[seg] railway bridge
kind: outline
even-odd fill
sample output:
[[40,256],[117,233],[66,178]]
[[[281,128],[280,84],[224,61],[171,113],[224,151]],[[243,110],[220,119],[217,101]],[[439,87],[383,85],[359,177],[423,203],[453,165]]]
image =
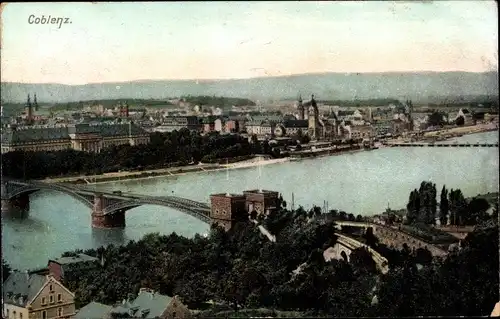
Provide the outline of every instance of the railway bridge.
[[92,226],[100,228],[112,228],[117,227],[121,228],[125,227],[125,212],[133,208],[144,205],[158,205],[172,208],[194,217],[206,223],[211,224],[213,219],[210,216],[210,207],[208,204],[174,196],[151,196],[118,192],[105,192],[89,190],[82,187],[68,184],[46,183],[39,181],[28,181],[8,180],[1,183],[1,205],[2,213],[6,211],[29,211],[30,203],[29,195],[41,190],[50,190],[64,193],[76,199],[88,207],[91,212]]
[[372,228],[374,235],[384,244],[391,248],[402,249],[405,243],[410,249],[426,248],[425,249],[429,250],[432,255],[438,257],[443,257],[447,255],[448,251],[437,245],[427,242],[420,238],[418,238],[398,228],[367,222],[339,221],[335,221],[337,228],[341,229],[343,226],[359,228],[365,229]]

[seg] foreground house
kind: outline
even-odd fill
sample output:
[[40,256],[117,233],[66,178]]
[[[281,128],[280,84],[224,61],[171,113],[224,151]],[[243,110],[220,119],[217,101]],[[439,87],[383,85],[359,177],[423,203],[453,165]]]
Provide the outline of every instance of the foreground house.
[[3,285],[3,318],[12,319],[39,319],[62,318],[72,318],[75,313],[74,294],[71,292],[52,276],[48,275],[42,275],[25,272],[14,271],[6,280]]
[[142,288],[135,299],[123,300],[123,302],[114,306],[105,305],[97,302],[92,302],[81,308],[77,313],[75,319],[110,319],[116,317],[139,318],[152,319],[156,318],[165,319],[172,319],[176,318],[185,319],[189,319],[193,317],[189,309],[181,303],[177,296],[171,297],[159,294],[150,289]]

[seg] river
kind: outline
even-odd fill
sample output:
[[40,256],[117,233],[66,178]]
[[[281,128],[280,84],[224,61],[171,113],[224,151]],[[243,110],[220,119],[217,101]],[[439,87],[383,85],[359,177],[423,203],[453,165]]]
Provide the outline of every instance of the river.
[[[175,176],[107,183],[91,186],[99,190],[119,190],[141,194],[156,195],[174,195],[208,203],[211,193],[239,192],[249,189],[266,189],[279,191],[290,206],[293,192],[296,207],[302,205],[308,209],[314,204],[323,207],[323,201],[328,201],[328,208],[344,210],[348,213],[367,215],[383,211],[389,205],[393,208],[401,208],[406,205],[410,191],[419,187],[420,181],[429,180],[437,184],[438,196],[443,183],[449,188],[460,188],[466,196],[498,191],[499,148],[425,148],[386,148],[370,151],[255,167],[223,171],[204,172]],[[31,207],[29,217],[25,219],[2,218],[2,232],[3,258],[15,268],[22,269],[45,266],[49,258],[56,258],[68,250],[92,248],[111,243],[117,244],[139,239],[146,234],[156,232],[167,234],[172,232],[189,237],[207,232],[209,227],[197,219],[169,208],[148,205],[135,208],[127,212],[125,230],[111,230],[93,229],[90,225],[90,210],[81,203],[67,195],[55,192],[41,191],[31,195]],[[498,142],[498,132],[488,132],[459,137],[454,140],[466,142]]]

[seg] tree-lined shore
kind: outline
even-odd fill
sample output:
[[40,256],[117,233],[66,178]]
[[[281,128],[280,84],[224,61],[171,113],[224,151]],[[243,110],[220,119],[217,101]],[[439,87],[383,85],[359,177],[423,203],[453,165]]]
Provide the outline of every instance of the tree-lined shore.
[[[241,316],[260,315],[327,316],[450,316],[489,315],[497,299],[498,275],[498,220],[489,213],[462,242],[459,249],[451,251],[444,260],[433,258],[429,251],[422,249],[412,251],[406,247],[400,251],[385,246],[370,230],[360,239],[388,259],[390,271],[384,275],[378,272],[368,252],[363,248],[353,251],[348,261],[342,258],[325,261],[322,251],[336,244],[335,220],[355,218],[352,214],[332,210],[324,213],[317,205],[307,212],[303,207],[290,211],[282,200],[279,212],[261,220],[263,226],[276,236],[276,242],[270,242],[252,223],[244,222],[238,224],[227,233],[214,225],[208,237],[183,238],[174,233],[170,235],[149,234],[139,241],[131,241],[122,246],[111,246],[68,252],[62,256],[69,256],[82,252],[97,258],[103,263],[93,270],[80,270],[76,268],[67,272],[64,284],[76,294],[77,307],[93,301],[112,304],[138,292],[141,287],[148,287],[167,295],[178,295],[192,309],[198,309],[198,317],[211,317],[223,314]],[[423,182],[421,186],[424,195],[427,189],[433,194],[431,183]],[[421,212],[433,210],[424,204]],[[4,279],[7,266],[4,262]]]

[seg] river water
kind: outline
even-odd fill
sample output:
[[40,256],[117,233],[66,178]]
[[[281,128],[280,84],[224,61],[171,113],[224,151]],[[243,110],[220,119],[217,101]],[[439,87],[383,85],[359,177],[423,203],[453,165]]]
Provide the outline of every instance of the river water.
[[[195,173],[176,176],[105,183],[92,186],[99,190],[119,190],[141,194],[156,195],[173,195],[209,203],[209,195],[213,193],[235,193],[250,189],[266,189],[280,191],[290,207],[293,192],[295,207],[301,205],[308,209],[314,204],[321,206],[327,200],[329,209],[335,208],[349,213],[365,215],[381,212],[389,205],[393,208],[405,207],[411,190],[418,187],[423,180],[435,182],[439,192],[444,183],[449,188],[460,188],[466,196],[499,191],[499,176],[498,148],[424,148],[386,148],[341,155],[241,169]],[[167,234],[173,232],[188,237],[208,232],[209,226],[195,218],[165,207],[148,205],[135,208],[127,212],[125,230],[91,229],[90,210],[80,202],[62,193],[41,191],[31,195],[31,207],[29,217],[25,219],[2,218],[2,242],[3,256],[14,268],[23,269],[47,265],[48,258],[56,258],[68,250],[92,248],[111,243],[117,244],[139,239],[146,234],[156,232]],[[463,136],[454,140],[466,142],[498,142],[498,131]]]

